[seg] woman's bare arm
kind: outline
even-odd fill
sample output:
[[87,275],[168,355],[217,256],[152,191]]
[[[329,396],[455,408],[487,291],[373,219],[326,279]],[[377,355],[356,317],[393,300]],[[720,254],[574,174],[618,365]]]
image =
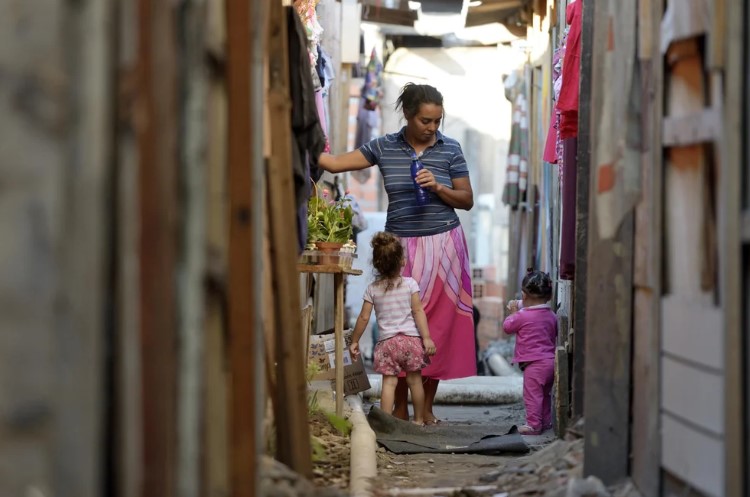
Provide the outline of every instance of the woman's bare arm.
[[364,169],[368,167],[372,166],[358,149],[344,154],[335,155],[324,153],[319,157],[318,163],[319,167],[326,171],[333,173],[337,173]]

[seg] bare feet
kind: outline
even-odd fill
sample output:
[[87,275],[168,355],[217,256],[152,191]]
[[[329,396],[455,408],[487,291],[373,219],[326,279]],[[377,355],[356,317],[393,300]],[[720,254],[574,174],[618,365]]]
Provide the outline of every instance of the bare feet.
[[410,422],[418,426],[423,427],[425,426],[425,423],[423,421],[414,419],[416,420],[413,420]]
[[442,423],[442,421],[434,416],[435,415],[429,414],[431,415],[426,416],[425,425],[438,425],[438,424]]

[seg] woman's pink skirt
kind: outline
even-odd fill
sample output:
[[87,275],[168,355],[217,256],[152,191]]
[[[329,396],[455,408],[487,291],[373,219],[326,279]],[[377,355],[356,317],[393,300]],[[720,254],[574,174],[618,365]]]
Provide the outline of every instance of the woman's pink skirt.
[[467,377],[476,375],[476,365],[474,333],[471,274],[467,244],[462,227],[458,226],[450,231],[431,236],[415,237],[401,237],[406,253],[406,263],[402,274],[414,278],[419,284],[421,298],[427,317],[431,337],[435,343],[437,350],[436,354],[430,358],[430,364],[422,370],[422,376],[441,380]]

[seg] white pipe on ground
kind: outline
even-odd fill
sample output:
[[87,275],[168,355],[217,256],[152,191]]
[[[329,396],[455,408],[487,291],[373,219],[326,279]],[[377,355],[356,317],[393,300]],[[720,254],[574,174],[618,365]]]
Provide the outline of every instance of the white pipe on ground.
[[372,496],[371,482],[377,475],[377,461],[376,456],[377,446],[376,437],[367,420],[363,410],[362,400],[359,395],[350,395],[344,398],[352,410],[349,420],[353,426],[350,441],[350,481],[349,494],[353,497],[368,497]]
[[494,375],[499,376],[519,376],[519,374],[513,366],[501,355],[497,353],[492,353],[487,359],[487,363]]
[[[519,375],[514,376],[478,376],[453,380],[443,380],[439,384],[434,403],[441,404],[509,404],[522,401],[523,389],[523,378]],[[382,389],[381,375],[367,375],[372,388],[363,393],[364,397],[380,397]]]

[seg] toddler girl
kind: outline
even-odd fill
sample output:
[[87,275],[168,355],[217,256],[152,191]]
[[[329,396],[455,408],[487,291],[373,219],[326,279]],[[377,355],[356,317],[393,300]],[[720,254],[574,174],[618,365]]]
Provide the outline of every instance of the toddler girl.
[[508,307],[512,314],[504,320],[503,327],[506,334],[517,334],[513,362],[518,363],[524,374],[524,385],[523,394],[526,413],[526,424],[519,427],[519,433],[526,435],[537,435],[552,427],[551,391],[553,386],[557,327],[557,317],[548,304],[552,294],[552,285],[550,277],[545,273],[530,269],[522,282],[522,301],[510,301]]
[[373,257],[372,261],[376,274],[375,281],[367,287],[363,297],[364,301],[352,335],[350,351],[356,359],[359,355],[359,341],[370,318],[374,306],[379,336],[374,351],[374,370],[382,375],[381,409],[391,415],[393,411],[395,391],[399,374],[405,371],[407,384],[410,390],[415,413],[413,423],[424,425],[423,413],[424,397],[421,369],[429,363],[428,355],[435,355],[436,347],[430,336],[426,316],[421,303],[418,284],[413,278],[400,276],[405,263],[404,250],[399,239],[390,233],[380,232],[372,238]]

